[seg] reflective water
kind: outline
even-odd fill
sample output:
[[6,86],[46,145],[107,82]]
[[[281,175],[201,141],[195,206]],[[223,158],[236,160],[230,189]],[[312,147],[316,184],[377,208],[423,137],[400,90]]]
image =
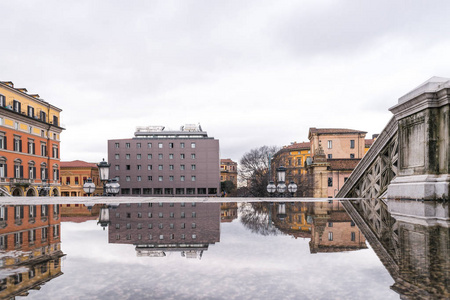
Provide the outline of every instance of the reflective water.
[[0,206],[0,299],[140,299],[400,299],[449,299],[450,250],[449,245],[449,203],[394,201],[384,202],[376,199],[366,201],[220,203],[125,203],[114,205],[99,204],[91,206],[81,204]]

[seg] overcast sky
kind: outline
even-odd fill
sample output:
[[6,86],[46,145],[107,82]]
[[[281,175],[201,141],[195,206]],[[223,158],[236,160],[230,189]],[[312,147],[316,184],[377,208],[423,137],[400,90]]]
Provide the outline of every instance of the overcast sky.
[[163,125],[174,130],[187,123],[199,123],[208,134],[220,140],[221,157],[238,161],[247,150],[264,145],[286,145],[292,142],[307,141],[309,127],[335,127],[368,131],[367,137],[382,130],[392,116],[388,109],[396,104],[400,97],[433,76],[450,77],[450,17],[450,1],[334,1],[265,1],[261,0],[193,1],[115,1],[78,0],[74,1],[15,1],[0,1],[2,37],[0,52],[0,81],[13,81],[17,88],[27,87],[29,93],[37,93],[45,100],[62,109],[61,122],[66,129],[62,135],[61,160],[83,160],[96,162],[107,156],[107,139],[132,138],[136,126]]

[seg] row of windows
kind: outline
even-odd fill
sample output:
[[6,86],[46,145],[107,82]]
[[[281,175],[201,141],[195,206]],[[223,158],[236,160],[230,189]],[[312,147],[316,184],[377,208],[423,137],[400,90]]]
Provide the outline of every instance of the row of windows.
[[[158,155],[158,159],[162,160],[164,157],[165,156],[161,153],[159,154]],[[125,159],[127,159],[127,160],[131,159],[131,154],[125,154]],[[136,159],[138,159],[138,160],[142,159],[142,154],[136,154]],[[180,159],[185,159],[186,157],[187,156],[183,153],[181,154],[180,155]],[[147,154],[147,159],[152,159],[153,157],[153,155],[151,154]],[[191,159],[196,159],[196,154],[194,153],[191,154]],[[116,160],[120,159],[120,154],[115,154],[115,158]],[[174,154],[169,154],[169,159],[174,159]]]
[[[13,178],[25,178],[24,175],[24,166],[23,166],[19,163],[14,163],[13,168],[14,172],[13,174]],[[38,174],[37,171],[36,167],[33,165],[29,165],[28,168],[28,179],[37,179]],[[0,162],[0,177],[2,178],[6,178],[8,173],[7,171],[8,169],[8,164]],[[40,178],[38,179],[49,179],[47,167],[41,166],[39,172]],[[58,180],[59,178],[59,170],[57,166],[56,165],[53,169],[53,180]]]
[[131,190],[131,194],[136,195],[141,195],[139,194],[147,195],[151,195],[152,193],[156,195],[174,195],[174,189],[176,195],[185,195],[183,194],[192,195],[196,195],[196,191],[198,195],[207,195],[205,194],[213,195],[217,195],[217,188],[179,188],[142,188],[121,188],[121,195],[129,195]]
[[[174,234],[170,234],[168,238],[172,240],[175,239],[175,235]],[[137,237],[138,240],[142,240],[143,238],[142,234],[138,234]],[[120,234],[116,234],[116,240],[120,240],[121,238]],[[127,240],[131,240],[131,234],[127,234],[126,237]],[[148,240],[152,240],[153,239],[153,235],[151,234],[148,235]],[[186,239],[186,235],[185,234],[181,234],[180,237],[182,239]],[[191,237],[192,239],[196,239],[197,237],[197,235],[196,234],[192,234]],[[159,235],[159,240],[164,240],[164,235]]]
[[[18,246],[23,244],[23,236],[24,232],[16,232],[18,233],[14,233],[14,246]],[[32,243],[36,241],[37,231],[37,229],[33,229],[26,231],[28,234],[28,239],[27,239],[29,243]],[[3,249],[1,250],[7,249],[8,245],[8,236],[6,235],[2,235],[4,236],[0,236],[0,249]],[[45,227],[40,229],[41,233],[41,240],[43,241],[47,240],[48,236],[48,227]],[[60,225],[58,224],[52,226],[53,230],[53,237],[55,238],[59,237],[60,233]]]
[[[328,149],[332,149],[332,144],[333,146],[332,140],[328,140],[327,143]],[[350,140],[350,148],[353,149],[355,148],[355,140]]]
[[[46,112],[41,110],[36,112],[39,114],[35,114],[35,108],[29,105],[27,105],[27,109],[25,113],[29,117],[40,120],[40,121],[47,122],[47,116]],[[18,113],[22,113],[22,104],[21,102],[17,100],[13,100],[12,105],[10,104],[12,106],[7,106],[6,100],[5,96],[0,94],[0,106],[9,108]],[[52,122],[54,125],[58,126],[58,118],[57,116],[53,116],[53,122]]]
[[[351,232],[351,238],[350,236],[351,241],[355,241],[356,239],[356,234],[355,232]],[[328,239],[329,241],[333,241],[333,232],[328,232]]]
[[[37,217],[37,212],[40,211],[40,216],[43,217],[47,217],[49,212],[49,205],[42,205],[39,210],[36,206],[32,205],[34,206],[29,206],[28,216],[31,220]],[[14,209],[14,217],[16,220],[25,218],[24,217],[24,206],[15,206]],[[0,221],[7,221],[8,218],[7,207],[2,206],[4,207],[0,207]],[[59,213],[59,205],[53,205],[53,211],[54,215],[58,215]]]
[[[175,176],[170,175],[169,177],[168,175],[168,179],[170,182],[174,182],[175,180]],[[186,176],[182,175],[180,177],[180,182],[185,182],[186,180]],[[158,176],[158,182],[163,182],[164,180],[164,176]],[[142,176],[136,176],[136,181],[141,182],[142,180]],[[126,176],[125,179],[125,181],[130,182],[131,180],[131,176]],[[191,176],[191,181],[194,182],[196,181],[196,176],[194,175]],[[153,176],[147,176],[147,181],[153,181]],[[119,182],[120,180],[120,176],[116,176],[116,178]]]
[[[179,166],[180,170],[186,170],[186,165],[184,164],[182,164]],[[153,165],[149,165],[151,164],[147,165],[147,170],[149,171],[153,170]],[[191,164],[191,170],[196,170],[196,164]],[[131,165],[125,165],[125,170],[131,170]],[[138,170],[142,170],[142,165],[136,165],[136,169]],[[158,165],[158,170],[162,170],[164,169],[164,165]],[[175,166],[173,165],[169,165],[169,170],[174,170],[175,168]],[[118,171],[120,170],[120,165],[115,165],[115,170]]]
[[[13,151],[20,152],[24,152],[23,149],[22,144],[22,140],[20,137],[16,136],[14,137],[13,150]],[[29,139],[27,143],[27,153],[35,155],[36,153],[35,144],[34,140],[30,139]],[[4,135],[0,135],[0,149],[8,150],[7,143],[7,136]],[[47,156],[47,144],[43,142],[41,142],[40,147],[40,155],[43,156]],[[57,145],[53,145],[52,150],[52,158],[59,158],[59,150]]]
[[[180,142],[179,144],[179,148],[182,149],[186,148],[185,147],[185,142]],[[167,146],[172,149],[174,148],[174,144],[173,142],[169,142]],[[164,147],[164,144],[161,142],[158,143],[158,148],[161,149]],[[125,144],[125,148],[131,148],[131,143],[127,142]],[[136,142],[136,148],[142,148],[142,143],[138,142],[137,144]],[[196,144],[195,142],[191,142],[191,148],[196,148]],[[120,143],[118,142],[115,143],[115,148],[120,148]],[[147,144],[147,148],[152,148],[152,144],[154,144],[150,142],[148,143]]]
[[[148,212],[147,215],[148,218],[152,218],[153,216],[153,212]],[[174,218],[175,217],[175,213],[174,212],[170,212],[169,215],[170,218]],[[137,218],[142,218],[143,216],[144,215],[140,212],[137,213]],[[164,216],[163,212],[159,212],[158,215],[159,218],[164,218]],[[181,218],[185,218],[186,216],[185,212],[181,212],[180,215]],[[191,214],[192,218],[196,218],[196,212],[192,212]],[[126,218],[131,218],[131,213],[126,213]],[[117,213],[115,217],[120,218],[120,213]]]
[[[351,153],[350,155],[350,159],[354,159],[355,158],[355,154]],[[327,158],[330,159],[332,159],[332,157],[333,159],[332,154],[327,154]]]
[[[184,202],[180,202],[180,207],[186,207],[186,203]],[[160,207],[164,207],[164,203],[162,202],[158,202],[158,206]],[[176,204],[172,202],[168,204],[170,207],[174,207],[175,205]],[[155,206],[152,204],[155,204],[156,207],[156,203],[148,203],[148,207],[151,207]],[[191,205],[191,207],[196,207],[196,202],[192,202]],[[126,207],[130,207],[132,206],[131,203],[126,203],[125,205]],[[137,207],[142,207],[143,204],[141,203],[137,203]],[[120,213],[118,211],[116,214],[116,217],[120,217]],[[127,214],[129,214],[128,212]]]
[[[139,223],[136,225],[136,229],[143,229],[143,223]],[[127,223],[126,225],[126,229],[132,229],[132,225],[131,223]],[[186,223],[181,223],[180,226],[181,229],[186,229]],[[152,223],[148,223],[147,226],[148,229],[153,229],[153,225]],[[164,225],[163,223],[159,223],[158,228],[160,229],[164,229]],[[120,229],[121,225],[122,224],[117,223],[116,225],[115,223],[115,229]],[[172,223],[168,225],[170,229],[175,229],[175,225]],[[196,223],[191,223],[191,227],[192,229],[196,228]]]

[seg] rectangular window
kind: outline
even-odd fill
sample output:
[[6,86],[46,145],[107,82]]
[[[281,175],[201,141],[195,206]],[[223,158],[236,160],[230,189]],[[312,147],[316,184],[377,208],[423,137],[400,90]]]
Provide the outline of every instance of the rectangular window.
[[158,159],[163,159],[163,154],[158,154]]
[[137,154],[136,158],[139,160],[141,159],[141,154]]
[[158,179],[158,181],[162,182],[163,180],[163,176],[159,176]]
[[191,143],[191,148],[196,148],[196,143],[194,142]]
[[131,177],[130,176],[126,176],[126,180],[127,182],[131,181]]
[[180,143],[180,148],[185,148],[185,143],[183,142]]
[[185,159],[185,154],[180,154],[180,159]]
[[137,148],[141,148],[141,143],[137,143],[136,146]]
[[353,159],[355,158],[355,154],[351,153],[353,154],[350,154],[350,158]]
[[148,143],[147,146],[148,148],[152,148],[152,143]]
[[328,187],[332,187],[333,185],[333,178],[329,177],[328,180]]
[[158,143],[158,148],[161,148],[159,149],[163,148],[163,143]]
[[148,165],[147,170],[152,170],[152,165]]
[[328,239],[329,241],[333,241],[333,232],[329,232],[328,235]]
[[180,165],[180,170],[185,170],[185,165]]
[[351,232],[351,241],[355,241],[356,240],[356,236],[355,232]]
[[148,154],[148,159],[152,159],[152,154]]
[[173,148],[174,147],[174,143],[169,143],[169,148]]
[[148,176],[148,181],[152,181],[152,176]]
[[174,170],[174,165],[169,165],[169,170]]
[[119,143],[115,143],[115,148],[119,148],[120,144]]
[[130,159],[130,154],[126,154],[126,159]]
[[115,165],[115,170],[120,170],[120,165]]
[[169,159],[173,159],[174,158],[174,154],[169,154]]
[[141,178],[141,176],[137,176],[137,180],[139,183],[142,179]]
[[169,176],[169,181],[174,181],[174,176]]
[[196,170],[196,165],[194,164],[191,165],[191,170]]
[[328,140],[328,149],[332,149],[332,141],[330,140]]
[[126,143],[126,148],[130,148],[130,143]]
[[34,108],[30,106],[28,106],[27,109],[27,113],[29,117],[34,117]]
[[350,140],[350,148],[353,149],[355,148],[355,140]]
[[1,107],[5,107],[6,105],[6,99],[4,95],[0,95],[0,105]]
[[191,176],[191,181],[196,181],[196,176]]
[[332,154],[328,154],[327,157],[328,159],[332,159]]
[[115,158],[117,161],[120,157],[119,154],[115,154]]
[[185,176],[180,176],[180,181],[184,182],[185,180]]
[[195,159],[196,158],[196,154],[194,153],[192,153],[191,156],[192,159]]
[[163,165],[158,165],[158,170],[163,170]]

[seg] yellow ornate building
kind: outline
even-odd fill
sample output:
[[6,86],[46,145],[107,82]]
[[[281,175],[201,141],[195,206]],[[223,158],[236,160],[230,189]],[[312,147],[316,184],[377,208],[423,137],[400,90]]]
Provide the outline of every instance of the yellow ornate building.
[[91,178],[96,187],[96,189],[93,195],[102,195],[103,191],[103,186],[99,178],[99,173],[97,165],[94,163],[90,163],[78,160],[74,160],[76,161],[61,162],[61,195],[68,197],[78,197],[87,196],[83,189],[83,185],[88,178]]
[[12,82],[0,82],[0,192],[10,194],[14,196],[34,196],[41,195],[60,196],[59,172],[60,168],[60,135],[63,129],[60,124],[60,109],[45,101],[37,94],[29,94],[25,88],[15,88]]
[[237,167],[237,163],[233,161],[230,159],[221,159],[220,162],[220,182],[229,181],[233,182],[233,183],[236,188],[237,184],[237,174],[238,176]]

